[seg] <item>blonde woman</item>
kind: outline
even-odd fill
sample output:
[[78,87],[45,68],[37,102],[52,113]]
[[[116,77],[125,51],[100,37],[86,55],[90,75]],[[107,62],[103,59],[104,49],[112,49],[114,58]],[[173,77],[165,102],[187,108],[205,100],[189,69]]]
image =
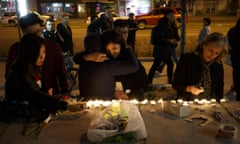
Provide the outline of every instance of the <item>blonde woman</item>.
[[185,54],[181,57],[175,71],[173,83],[173,87],[177,92],[178,98],[182,98],[187,100],[191,100],[195,98],[200,98],[198,99],[204,98],[209,99],[214,98],[218,101],[223,97],[224,75],[223,65],[221,61],[222,57],[227,53],[227,39],[224,35],[220,33],[214,32],[207,36],[199,45],[194,52]]

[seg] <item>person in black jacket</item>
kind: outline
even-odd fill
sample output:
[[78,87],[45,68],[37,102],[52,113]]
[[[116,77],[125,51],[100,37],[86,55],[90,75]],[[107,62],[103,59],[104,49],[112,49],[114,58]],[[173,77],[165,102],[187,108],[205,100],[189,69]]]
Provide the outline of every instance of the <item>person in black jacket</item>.
[[101,15],[100,18],[97,19],[90,24],[87,29],[87,35],[90,34],[100,34],[105,31],[111,29],[113,25],[112,7],[109,7],[109,6],[105,8],[104,14]]
[[5,91],[6,95],[5,100],[11,103],[28,103],[36,108],[46,112],[50,114],[51,113],[55,113],[59,110],[67,110],[67,102],[63,101],[56,97],[52,96],[48,91],[45,84],[42,80],[42,68],[45,58],[46,54],[46,50],[43,39],[34,34],[27,34],[22,37],[20,42],[16,60],[11,66],[9,72],[7,76],[5,87]]
[[60,46],[63,42],[64,41],[60,39],[62,38],[60,38],[58,33],[55,29],[55,25],[53,19],[50,18],[46,20],[46,22],[45,29],[43,29],[42,36],[44,38],[48,40],[54,41],[55,42],[59,44]]
[[218,102],[223,96],[224,76],[224,72],[223,65],[221,60],[223,56],[227,53],[227,39],[224,35],[220,33],[214,32],[207,36],[199,45],[194,52],[184,54],[180,59],[175,71],[173,82],[173,87],[177,92],[178,98],[182,98],[186,100],[192,100],[196,98],[200,99],[203,98],[210,99],[215,98]]
[[61,48],[63,53],[67,52],[71,53],[69,54],[72,55],[74,51],[73,50],[73,45],[72,32],[71,28],[68,24],[68,19],[70,18],[66,15],[63,15],[62,18],[62,22],[57,25],[57,32],[58,32],[60,37],[63,41],[63,44],[62,42],[60,46]]
[[[144,67],[138,59],[139,69],[134,73],[124,75],[116,76],[115,79],[116,82],[121,82],[124,92],[126,92],[129,98],[133,98],[142,99],[144,98],[144,94],[148,89],[148,80],[146,72]],[[127,43],[127,41],[129,37],[129,31],[128,33],[129,27],[129,23],[123,20],[116,20],[114,23],[114,29],[121,34],[124,38],[124,39],[128,46],[132,48],[132,44],[131,43]],[[125,49],[120,49],[122,50],[118,52],[114,52],[114,51],[110,49],[106,49],[106,52],[109,53],[111,59],[119,60],[123,60],[126,59],[125,54]]]
[[173,68],[172,51],[172,46],[177,44],[177,40],[175,35],[175,31],[172,26],[172,24],[175,20],[174,14],[173,11],[169,11],[165,13],[164,17],[160,19],[157,26],[156,26],[152,29],[151,38],[151,45],[152,43],[154,47],[153,52],[154,61],[153,64],[150,69],[148,76],[149,83],[152,84],[153,79],[155,72],[160,64],[163,62],[167,64],[167,69],[168,83],[172,83]]
[[235,26],[230,29],[227,34],[229,42],[231,49],[230,53],[231,57],[231,61],[233,70],[233,81],[234,87],[236,91],[237,94],[236,99],[238,101],[240,101],[240,59],[240,40],[239,42],[240,34],[240,19],[238,19]]
[[[131,49],[129,48],[125,48],[125,42],[123,38],[120,34],[113,30],[109,30],[102,33],[101,37],[98,35],[88,35],[85,39],[84,46],[85,44],[86,53],[90,53],[84,56],[90,56],[90,60],[82,55],[74,55],[74,61],[80,64],[79,77],[80,89],[80,93],[81,97],[85,97],[87,99],[96,99],[94,98],[109,100],[116,98],[125,99],[129,98],[123,93],[115,93],[115,76],[120,75],[131,73],[135,72],[138,68],[138,63],[136,57]],[[108,54],[104,52],[99,56],[101,60],[95,59],[96,58],[91,59],[95,52],[100,52],[100,47],[114,48],[115,51],[119,51],[122,49],[126,49],[125,56],[129,59],[121,60],[116,60],[112,59],[108,60],[110,58]]]
[[129,15],[128,24],[129,26],[128,31],[128,35],[127,42],[132,48],[134,52],[135,50],[135,44],[136,36],[136,32],[138,29],[138,27],[136,21],[134,19],[134,13],[130,13]]

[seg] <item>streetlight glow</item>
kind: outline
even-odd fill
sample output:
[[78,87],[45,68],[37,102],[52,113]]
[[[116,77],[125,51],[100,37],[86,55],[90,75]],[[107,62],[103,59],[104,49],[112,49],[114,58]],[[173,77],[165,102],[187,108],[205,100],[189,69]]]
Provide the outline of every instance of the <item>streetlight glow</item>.
[[20,17],[25,15],[29,12],[28,11],[26,0],[17,0],[17,2],[19,14]]

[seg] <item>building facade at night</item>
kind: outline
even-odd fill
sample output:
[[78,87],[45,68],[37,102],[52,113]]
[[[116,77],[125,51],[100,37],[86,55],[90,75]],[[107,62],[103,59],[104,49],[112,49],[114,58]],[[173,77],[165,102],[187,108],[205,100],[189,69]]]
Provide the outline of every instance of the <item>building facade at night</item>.
[[[26,0],[28,5],[28,10],[35,10],[43,14],[52,15],[57,18],[63,14],[69,14],[70,16],[84,18],[94,15],[98,12],[103,11],[106,6],[110,6],[120,15],[128,15],[128,13],[132,12],[136,15],[140,14],[147,13],[153,8],[161,6],[166,6],[181,7],[181,0]],[[240,13],[240,0],[187,0],[187,11],[189,15],[214,15],[229,14],[236,15]],[[15,0],[0,0],[0,4],[1,14],[5,11],[16,11],[16,5]]]

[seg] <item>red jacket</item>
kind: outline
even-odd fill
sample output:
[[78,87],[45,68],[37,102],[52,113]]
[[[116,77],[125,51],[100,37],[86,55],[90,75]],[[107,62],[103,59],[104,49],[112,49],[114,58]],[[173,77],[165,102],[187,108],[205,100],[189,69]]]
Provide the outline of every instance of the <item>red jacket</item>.
[[[61,50],[57,44],[57,43],[44,39],[44,44],[46,48],[46,55],[43,67],[43,82],[44,86],[48,89],[53,88],[53,95],[61,93],[68,93],[68,85],[66,77],[66,72],[65,65],[63,57]],[[14,43],[9,49],[7,62],[6,65],[6,69],[5,76],[7,76],[9,70],[11,65],[15,60],[17,55],[17,50],[19,43],[19,42]]]

